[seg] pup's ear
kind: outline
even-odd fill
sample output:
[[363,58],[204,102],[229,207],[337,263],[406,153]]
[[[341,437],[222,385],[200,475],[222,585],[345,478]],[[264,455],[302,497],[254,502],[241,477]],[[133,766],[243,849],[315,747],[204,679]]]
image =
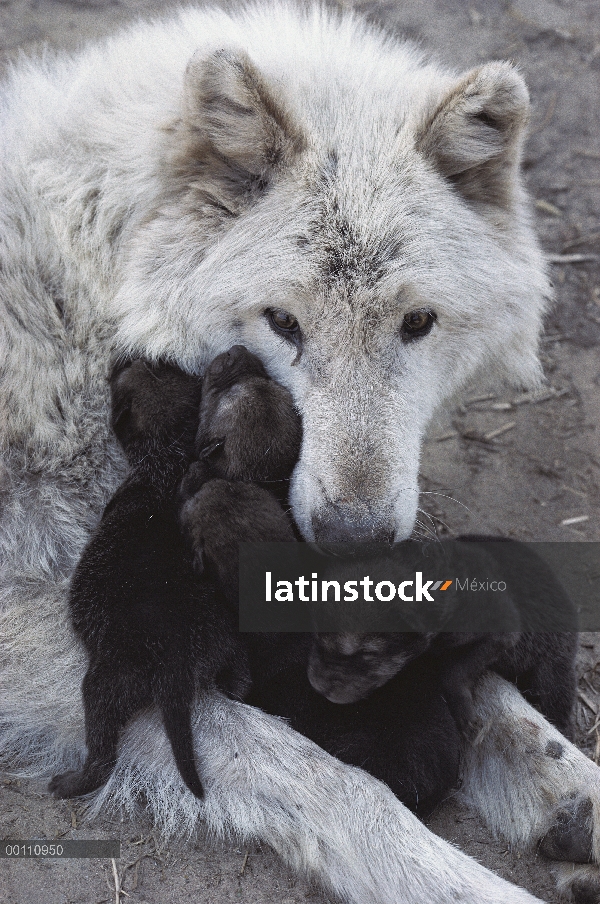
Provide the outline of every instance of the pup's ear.
[[246,183],[250,181],[266,185],[273,170],[289,161],[304,145],[303,134],[245,52],[237,49],[222,49],[205,58],[199,51],[194,55],[187,67],[184,84],[183,111],[184,124],[197,143],[196,150],[200,155],[213,152],[212,166],[227,166],[227,178]]
[[492,62],[467,73],[442,99],[418,131],[416,145],[418,150],[433,163],[437,170],[454,184],[465,198],[474,203],[482,203],[511,208],[516,192],[523,136],[529,113],[529,95],[524,81],[512,65],[506,62]]

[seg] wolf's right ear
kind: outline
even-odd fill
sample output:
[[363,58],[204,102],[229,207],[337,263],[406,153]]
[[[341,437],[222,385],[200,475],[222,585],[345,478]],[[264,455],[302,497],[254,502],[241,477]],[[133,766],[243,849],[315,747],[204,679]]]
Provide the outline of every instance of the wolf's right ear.
[[529,95],[523,79],[509,62],[492,62],[469,72],[443,97],[418,130],[416,141],[417,148],[456,188],[471,203],[489,204],[507,209],[512,206],[517,186],[523,136],[529,113]]
[[245,52],[238,49],[221,49],[206,57],[199,51],[191,59],[185,72],[183,102],[183,123],[188,133],[188,153],[196,154],[208,167],[226,170],[221,174],[230,182],[253,183],[265,188],[273,171],[278,167],[285,164],[304,147],[305,142],[302,133]]

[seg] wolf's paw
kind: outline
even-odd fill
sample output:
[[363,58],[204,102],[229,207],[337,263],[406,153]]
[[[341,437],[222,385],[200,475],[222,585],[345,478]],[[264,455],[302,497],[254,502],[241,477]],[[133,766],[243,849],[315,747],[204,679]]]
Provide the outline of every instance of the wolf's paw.
[[553,823],[548,831],[539,844],[539,851],[549,859],[577,863],[590,863],[593,859],[593,806],[591,798],[583,795],[561,803],[555,814]]
[[561,864],[556,870],[557,888],[564,899],[572,904],[600,904],[600,872],[596,866],[588,866],[568,864]]

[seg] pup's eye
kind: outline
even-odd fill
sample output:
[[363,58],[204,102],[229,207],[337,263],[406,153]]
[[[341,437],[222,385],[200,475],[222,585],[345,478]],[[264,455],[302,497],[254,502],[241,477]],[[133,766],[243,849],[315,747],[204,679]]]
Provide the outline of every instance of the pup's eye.
[[297,319],[291,314],[279,309],[269,309],[266,313],[272,325],[277,331],[289,334],[297,333],[299,329],[299,325]]
[[199,459],[207,459],[216,458],[219,453],[224,449],[225,439],[218,439],[204,447],[202,449],[199,454]]
[[428,334],[437,318],[434,312],[427,310],[417,310],[408,313],[404,316],[401,331],[402,338],[406,340],[420,338]]

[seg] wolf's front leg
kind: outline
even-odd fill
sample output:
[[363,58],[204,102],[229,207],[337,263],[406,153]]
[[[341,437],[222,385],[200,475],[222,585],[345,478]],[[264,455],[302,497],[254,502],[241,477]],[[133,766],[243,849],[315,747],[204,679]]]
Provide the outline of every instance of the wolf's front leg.
[[[534,904],[539,899],[498,877],[431,832],[403,806],[386,786],[358,768],[345,765],[293,730],[286,723],[249,706],[215,694],[201,700],[195,716],[196,757],[206,791],[203,804],[185,793],[179,805],[204,820],[217,837],[232,832],[240,839],[270,844],[295,871],[310,877],[348,904]],[[140,719],[126,738],[123,761],[100,796],[97,805],[109,797],[122,804],[124,781],[139,791],[147,782],[149,787],[158,781],[173,794],[179,782],[174,768],[156,745],[157,737],[153,726]]]
[[341,763],[279,720],[251,707],[215,697],[205,703],[199,725],[200,757],[209,791],[206,803],[207,822],[220,831],[225,823],[246,836],[255,836],[273,846],[290,865],[327,886],[343,900],[355,904],[443,904],[459,901],[463,904],[531,904],[536,898],[499,878],[431,832],[397,800],[389,789],[363,771]]
[[572,863],[600,865],[600,769],[551,725],[543,716],[528,703],[514,686],[495,674],[489,673],[478,683],[474,696],[474,708],[480,729],[474,743],[465,742],[463,753],[462,790],[467,802],[478,810],[491,829],[511,843],[522,848],[538,847],[541,853],[557,861],[569,862],[568,871],[562,869],[562,890],[570,889],[574,900],[586,904],[600,903],[600,873],[595,866],[573,867]]

